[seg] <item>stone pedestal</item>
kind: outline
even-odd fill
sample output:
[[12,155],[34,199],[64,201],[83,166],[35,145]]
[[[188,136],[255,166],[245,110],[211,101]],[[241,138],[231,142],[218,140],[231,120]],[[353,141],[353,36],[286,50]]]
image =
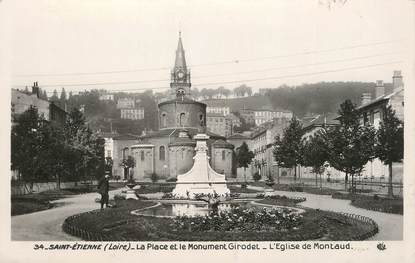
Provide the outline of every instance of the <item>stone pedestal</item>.
[[133,188],[134,188],[135,184],[127,184],[127,188],[128,188],[126,192],[125,198],[128,199],[133,199],[138,200],[138,198]]
[[231,194],[226,184],[225,175],[216,172],[209,166],[209,158],[207,155],[207,141],[210,137],[205,134],[197,134],[194,138],[196,142],[194,161],[193,167],[186,173],[177,176],[177,184],[172,194],[178,197],[188,197],[193,198],[195,194],[216,194],[220,195]]

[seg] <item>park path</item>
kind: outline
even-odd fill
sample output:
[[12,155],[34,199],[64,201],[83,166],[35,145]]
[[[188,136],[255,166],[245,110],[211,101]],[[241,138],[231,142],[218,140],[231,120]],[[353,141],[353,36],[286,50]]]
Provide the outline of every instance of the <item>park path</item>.
[[[95,202],[95,199],[101,196],[97,193],[89,193],[69,197],[53,201],[51,203],[58,203],[58,207],[33,213],[15,216],[11,216],[11,241],[73,241],[80,240],[79,238],[66,234],[62,229],[62,225],[65,219],[70,216],[76,214],[89,211],[100,208],[100,204]],[[109,192],[110,198],[115,194],[120,192],[122,189],[117,189]]]
[[[56,208],[23,215],[15,216],[11,217],[11,239],[14,241],[74,241],[81,240],[76,237],[64,233],[62,229],[62,224],[66,218],[72,215],[96,209],[101,205],[94,200],[100,196],[96,193],[89,193],[52,201],[63,205]],[[331,196],[310,194],[300,192],[274,191],[275,194],[284,195],[288,197],[305,197],[307,200],[300,205],[310,208],[357,214],[369,217],[376,221],[379,226],[379,233],[370,239],[372,240],[403,240],[403,215],[391,214],[367,210],[355,207],[351,205],[349,200],[332,199]],[[110,197],[121,191],[121,189],[110,191]],[[258,187],[248,186],[252,189],[263,190],[263,187]]]
[[[350,204],[350,200],[333,199],[328,195],[319,195],[300,192],[278,191],[272,192],[279,195],[284,195],[288,197],[305,197],[307,201],[300,203],[302,206],[317,209],[356,214],[368,217],[374,220],[379,225],[379,233],[369,239],[371,240],[379,240],[383,241],[392,240],[403,240],[403,216],[395,214],[385,213],[373,211],[355,207]],[[261,187],[248,186],[250,189],[263,190],[263,188]]]

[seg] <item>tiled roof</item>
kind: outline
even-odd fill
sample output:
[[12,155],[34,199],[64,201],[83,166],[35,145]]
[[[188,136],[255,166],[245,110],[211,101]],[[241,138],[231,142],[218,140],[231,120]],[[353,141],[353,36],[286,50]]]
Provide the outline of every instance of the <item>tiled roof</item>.
[[222,139],[218,139],[220,140],[216,140],[213,144],[214,147],[219,148],[226,148],[233,149],[234,147],[233,145],[229,143]]
[[328,113],[326,114],[322,114],[318,115],[314,118],[312,118],[308,119],[303,122],[303,129],[307,129],[312,127],[326,125],[335,125],[339,124],[339,121],[335,118],[337,118],[338,114],[332,113]]
[[384,95],[377,98],[376,98],[369,103],[362,105],[358,107],[357,106],[357,110],[361,110],[365,108],[369,107],[381,102],[388,100],[393,96],[397,94],[402,91],[403,91],[403,88],[400,89],[389,94]]
[[249,139],[249,137],[243,135],[238,133],[236,133],[232,135],[227,138],[228,139]]
[[[141,137],[142,138],[164,137],[167,136],[178,137],[178,135],[181,130],[181,129],[177,128],[179,129],[163,129],[159,131],[148,134]],[[197,134],[200,133],[197,128],[185,128],[189,133],[190,137],[192,137]],[[210,139],[217,139],[224,138],[223,136],[207,131],[206,134],[212,138]]]

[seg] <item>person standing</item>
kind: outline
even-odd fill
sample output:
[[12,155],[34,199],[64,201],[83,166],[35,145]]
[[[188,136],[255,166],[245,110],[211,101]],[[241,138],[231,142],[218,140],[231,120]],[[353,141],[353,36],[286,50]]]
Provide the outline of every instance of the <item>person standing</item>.
[[106,206],[106,208],[108,208],[109,196],[108,192],[109,190],[109,175],[107,174],[99,181],[98,188],[99,192],[101,195],[101,202],[100,200],[101,207],[101,211],[104,207],[104,203]]

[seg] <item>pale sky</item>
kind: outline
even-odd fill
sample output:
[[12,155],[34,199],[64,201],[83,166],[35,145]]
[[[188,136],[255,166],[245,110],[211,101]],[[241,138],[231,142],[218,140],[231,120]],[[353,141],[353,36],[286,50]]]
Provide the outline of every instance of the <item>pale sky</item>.
[[[222,86],[231,89],[243,83],[255,88],[275,88],[283,84],[293,85],[323,81],[373,81],[380,79],[390,83],[393,70],[401,69],[405,78],[405,70],[408,63],[408,54],[413,34],[413,18],[414,2],[409,0],[348,0],[345,5],[337,5],[330,8],[323,4],[324,0],[222,1],[154,1],[120,0],[61,0],[57,1],[35,0],[26,1],[14,0],[14,9],[11,18],[12,74],[11,81],[13,85],[30,85],[35,81],[49,92],[63,87],[67,90],[104,89],[125,91],[169,86],[170,69],[173,65],[179,29],[182,33],[187,62],[192,71],[192,85],[200,89]],[[69,86],[75,84],[109,83],[113,84]],[[114,71],[133,71],[108,74]]]

